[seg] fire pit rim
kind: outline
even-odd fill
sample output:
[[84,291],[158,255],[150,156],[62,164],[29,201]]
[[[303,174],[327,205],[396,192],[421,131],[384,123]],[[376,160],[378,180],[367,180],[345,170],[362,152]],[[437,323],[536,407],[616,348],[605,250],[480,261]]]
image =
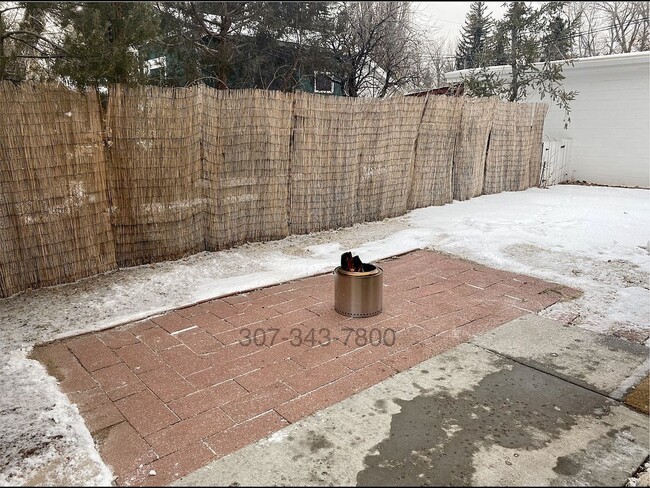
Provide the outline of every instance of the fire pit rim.
[[350,271],[342,269],[341,266],[337,266],[334,270],[334,274],[339,273],[347,276],[354,277],[361,277],[372,276],[383,272],[382,268],[378,266],[371,264],[364,264],[364,266],[372,266],[372,270],[360,272],[354,271]]

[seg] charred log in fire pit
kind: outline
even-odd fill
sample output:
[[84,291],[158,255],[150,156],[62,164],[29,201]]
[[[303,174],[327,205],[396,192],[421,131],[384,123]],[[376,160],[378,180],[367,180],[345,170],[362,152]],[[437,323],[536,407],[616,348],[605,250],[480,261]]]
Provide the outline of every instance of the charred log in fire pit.
[[362,260],[357,256],[353,256],[351,252],[346,252],[341,255],[341,269],[346,271],[359,272],[364,272]]

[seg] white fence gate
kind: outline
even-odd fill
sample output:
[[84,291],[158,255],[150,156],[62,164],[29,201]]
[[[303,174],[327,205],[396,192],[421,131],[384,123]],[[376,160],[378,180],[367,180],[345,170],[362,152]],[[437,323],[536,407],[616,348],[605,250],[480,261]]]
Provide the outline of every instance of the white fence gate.
[[540,180],[540,187],[546,188],[553,185],[570,180],[568,167],[570,159],[571,139],[553,139],[545,136],[542,149],[542,166]]

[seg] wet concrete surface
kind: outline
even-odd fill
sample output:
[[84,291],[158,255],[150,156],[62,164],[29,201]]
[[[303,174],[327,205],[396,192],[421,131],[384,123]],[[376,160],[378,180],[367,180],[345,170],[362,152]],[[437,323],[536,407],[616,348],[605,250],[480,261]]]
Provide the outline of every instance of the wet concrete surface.
[[[579,486],[622,486],[648,454],[650,439],[648,418],[597,389],[614,390],[640,367],[632,361],[623,372],[614,372],[597,387],[590,383],[592,376],[570,377],[574,370],[580,375],[587,370],[582,350],[578,349],[575,362],[569,357],[576,348],[562,348],[564,369],[540,370],[545,353],[539,343],[529,348],[536,364],[527,365],[523,354],[513,358],[496,350],[505,348],[504,336],[497,336],[493,343],[464,344],[428,360],[358,394],[287,427],[269,437],[214,462],[174,483],[180,486],[238,485],[377,486],[484,486],[488,485]],[[604,344],[588,334],[575,336],[588,345],[591,355],[610,371],[609,361],[627,348],[627,344]],[[528,333],[534,340],[540,324],[533,321],[513,325],[518,335],[511,341],[524,344]]]
[[[396,400],[401,412],[392,416],[390,435],[377,445],[377,454],[369,455],[364,459],[365,468],[357,475],[357,486],[384,486],[397,485],[412,486],[469,485],[478,466],[468,462],[481,447],[488,448],[495,445],[514,450],[539,450],[572,428],[580,416],[590,416],[599,419],[608,414],[613,403],[607,398],[535,370],[515,363],[511,367],[489,374],[473,389],[465,391],[455,397],[444,392],[432,395],[422,394],[410,400]],[[560,463],[559,473],[566,474],[570,459]]]

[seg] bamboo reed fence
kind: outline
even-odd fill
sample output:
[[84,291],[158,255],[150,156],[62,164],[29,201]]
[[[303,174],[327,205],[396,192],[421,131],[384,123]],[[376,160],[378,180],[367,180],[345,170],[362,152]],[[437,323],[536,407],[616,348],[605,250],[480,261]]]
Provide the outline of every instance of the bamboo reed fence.
[[[535,115],[537,106],[546,104],[530,103],[513,103],[498,101],[495,108],[489,140],[483,185],[483,194],[491,194],[506,191],[519,191],[530,187],[531,175],[530,165],[533,154],[533,136],[538,136],[539,140],[535,144],[536,148],[541,145],[541,131],[535,123],[540,124]],[[539,149],[540,155],[541,162],[541,149]]]
[[453,199],[461,201],[481,195],[483,188],[487,147],[496,106],[498,102],[498,98],[483,98],[481,99],[464,99],[457,139],[454,150],[453,179]]
[[204,250],[205,205],[203,200],[201,147],[202,133],[201,105],[199,88],[178,89],[149,86],[131,87],[114,87],[110,88],[107,115],[107,161],[117,264],[122,267],[176,258]]
[[349,226],[355,223],[355,214],[357,207],[357,192],[359,180],[360,154],[357,145],[356,130],[350,130],[355,124],[355,101],[347,98],[325,98],[295,93],[291,145],[292,153],[290,197],[289,207],[290,233],[297,234]]
[[289,94],[258,90],[223,91],[204,87],[175,88],[111,86],[105,114],[95,92],[79,93],[57,85],[3,83],[0,88],[0,298],[28,289],[68,282],[121,267],[177,258],[200,251],[225,249],[245,242],[278,239],[290,235],[330,229],[401,215],[411,209],[475,197],[483,193],[521,190],[539,184],[543,124],[548,106],[544,104],[526,104],[487,99],[395,97],[384,100],[353,99],[301,93]]
[[25,83],[19,87],[4,81],[0,86],[0,294],[4,297],[22,290],[72,281],[116,268],[113,233],[111,228],[99,101],[96,93],[78,93],[56,86]]
[[411,181],[408,209],[450,203],[453,199],[453,184],[452,175],[454,151],[458,135],[464,99],[439,96],[428,96],[425,100],[419,128],[415,153],[413,175]]
[[203,120],[202,139],[204,195],[207,204],[205,238],[207,250],[213,251],[230,247],[249,241],[271,240],[286,237],[289,232],[288,215],[291,121],[292,98],[290,94],[272,91],[252,90],[223,91],[203,87]]
[[290,216],[290,234],[303,233],[348,226],[360,222],[378,220],[406,213],[407,199],[410,187],[414,144],[417,133],[422,105],[419,99],[402,97],[385,100],[368,100],[360,104],[357,99],[316,97],[305,93],[294,94],[294,126],[292,144]]
[[541,141],[543,141],[543,131],[545,118],[548,112],[549,106],[544,103],[535,103],[533,107],[530,144],[529,176],[528,187],[540,186],[541,173],[542,167],[543,151]]

